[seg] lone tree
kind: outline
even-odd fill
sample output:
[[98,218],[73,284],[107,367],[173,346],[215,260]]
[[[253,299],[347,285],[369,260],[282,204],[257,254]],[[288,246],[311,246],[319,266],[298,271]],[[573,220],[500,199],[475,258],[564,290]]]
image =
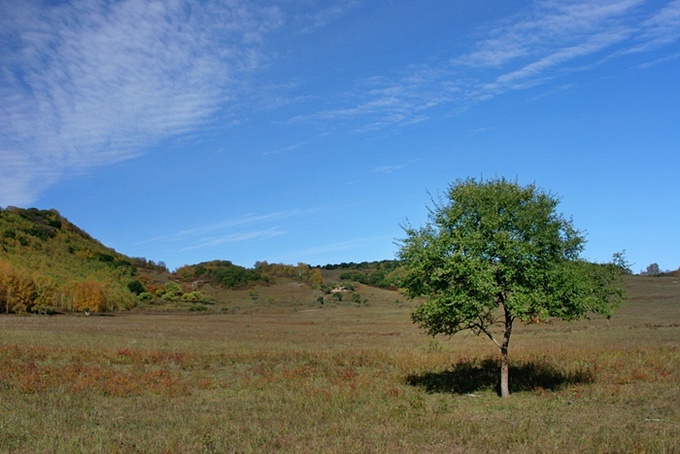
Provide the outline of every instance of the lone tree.
[[[597,265],[578,258],[586,240],[556,209],[560,200],[532,185],[523,187],[505,179],[482,180],[469,179],[457,181],[448,188],[446,202],[434,202],[434,207],[429,209],[429,220],[424,227],[416,229],[409,225],[403,226],[407,236],[400,241],[399,258],[404,262],[407,272],[402,285],[409,297],[428,296],[415,310],[411,318],[431,335],[443,334],[451,336],[465,330],[488,336],[501,351],[500,392],[502,397],[509,397],[509,373],[508,350],[513,324],[517,320],[531,323],[554,317],[566,320],[585,318],[592,312],[610,317],[625,294],[618,284],[622,272],[613,265]],[[491,328],[499,323],[503,326],[501,339]]]

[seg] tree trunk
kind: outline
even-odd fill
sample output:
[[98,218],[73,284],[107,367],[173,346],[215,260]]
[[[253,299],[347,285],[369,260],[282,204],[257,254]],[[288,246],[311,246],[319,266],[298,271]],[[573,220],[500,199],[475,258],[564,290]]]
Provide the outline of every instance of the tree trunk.
[[505,312],[505,329],[503,341],[501,347],[501,367],[500,390],[501,397],[506,398],[510,396],[509,385],[509,369],[508,350],[513,320],[507,310]]
[[505,398],[509,397],[509,365],[507,348],[503,348],[501,352],[501,367],[500,390],[501,398]]

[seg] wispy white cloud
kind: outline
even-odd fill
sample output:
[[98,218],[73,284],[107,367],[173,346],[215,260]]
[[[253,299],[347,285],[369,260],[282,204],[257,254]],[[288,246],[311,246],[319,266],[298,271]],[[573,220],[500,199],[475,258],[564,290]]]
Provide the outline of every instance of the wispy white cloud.
[[390,127],[399,127],[426,120],[435,108],[459,109],[471,102],[485,101],[505,93],[537,86],[575,72],[587,71],[600,64],[633,52],[645,52],[680,41],[680,0],[673,0],[656,6],[642,0],[538,0],[519,13],[480,28],[467,53],[452,56],[448,61],[406,68],[399,72],[372,78],[356,85],[353,91],[337,97],[333,108],[294,117],[290,121],[327,122],[353,122],[362,124],[354,130],[365,131]]
[[471,130],[471,134],[484,134],[494,130],[496,128],[488,126],[484,126],[482,127],[478,127]]
[[[243,101],[243,93],[253,93],[248,76],[269,63],[268,40],[286,24],[297,27],[296,32],[316,32],[361,9],[363,1],[258,2],[243,0],[161,0],[153,2],[134,0],[49,2],[45,0],[28,0],[24,2],[4,2],[0,22],[0,206],[28,204],[65,173],[83,172],[90,168],[136,157],[151,145],[171,136],[195,132],[219,116],[233,124],[239,124],[238,110],[229,108]],[[358,132],[398,128],[428,120],[438,108],[457,109],[513,91],[533,87],[632,53],[640,54],[675,44],[680,40],[680,0],[651,2],[642,0],[536,0],[517,14],[479,28],[465,52],[436,62],[389,70],[377,76],[355,81],[353,89],[324,98],[325,108],[295,115],[289,121],[323,124]],[[315,93],[304,93],[304,80],[268,80],[266,94],[253,95],[255,108],[275,110],[284,106],[314,105]],[[296,145],[266,153],[292,151]],[[649,64],[664,61],[656,54]],[[285,13],[276,5],[285,5]]]
[[586,41],[571,46],[553,50],[549,53],[541,56],[527,63],[522,67],[500,74],[495,80],[481,85],[478,93],[472,92],[476,96],[487,97],[510,90],[532,87],[554,78],[561,72],[566,70],[562,66],[580,57],[588,56],[605,49],[625,39],[625,34],[618,32],[604,32],[588,37]]
[[389,126],[404,126],[424,121],[428,118],[427,113],[430,109],[453,102],[460,93],[460,89],[453,83],[445,78],[442,70],[429,67],[414,67],[403,70],[400,76],[393,78],[386,76],[378,76],[359,81],[352,92],[339,95],[334,104],[339,107],[307,114],[298,115],[290,119],[291,122],[341,122],[359,119],[355,131],[366,131],[380,129]]
[[419,160],[412,160],[405,163],[396,164],[392,164],[379,166],[373,169],[373,173],[385,173],[385,174],[394,172],[406,167],[418,161]]
[[262,155],[265,156],[274,155],[278,154],[291,152],[299,149],[309,144],[309,141],[301,141],[303,142],[298,142],[294,144],[273,150],[263,152]]
[[37,1],[6,3],[0,22],[0,132],[0,205],[29,203],[44,187],[57,179],[62,172],[88,168],[134,157],[146,146],[161,139],[195,129],[224,107],[245,73],[259,67],[263,58],[259,48],[266,35],[280,25],[283,17],[276,7],[259,7],[250,2],[209,0],[200,3],[177,0],[150,2],[127,0],[116,2],[81,0],[57,4]]
[[457,65],[482,68],[500,68],[518,60],[523,66],[526,60],[543,59],[550,54],[575,47],[581,42],[590,40],[594,35],[622,27],[627,28],[626,20],[620,20],[634,8],[641,4],[644,0],[625,0],[565,1],[550,0],[535,2],[532,8],[496,23],[480,31],[483,38],[474,44],[472,52],[452,58],[452,64]]
[[183,252],[215,247],[230,243],[248,242],[273,238],[287,234],[287,231],[277,224],[287,219],[302,215],[304,211],[290,210],[259,214],[253,213],[217,222],[201,225],[138,242],[135,246],[157,243],[162,244],[166,247],[176,248],[179,252]]
[[572,71],[588,69],[590,65],[583,63],[588,59],[595,61],[618,51],[637,31],[641,20],[637,8],[642,4],[643,0],[600,0],[591,2],[577,1],[549,1],[537,2],[531,10],[498,23],[485,31],[490,37],[478,41],[470,53],[454,58],[451,62],[454,67],[466,67],[481,71],[466,88],[466,93],[470,99],[485,100],[507,91],[533,87]]
[[680,58],[680,52],[678,52],[673,54],[669,55],[650,61],[644,63],[639,66],[640,69],[647,69],[654,66],[673,60]]
[[676,42],[680,39],[680,0],[673,0],[649,18],[642,23],[642,32],[636,40],[636,45],[631,48],[629,52],[642,52],[652,50]]
[[[303,213],[292,209],[291,211],[283,211],[261,214],[248,214],[231,219],[198,226],[138,242],[137,245],[159,242],[170,243],[202,243],[211,238],[217,237],[228,238],[246,238],[247,235],[242,232],[234,232],[235,229],[239,229],[245,226],[250,226],[296,216]],[[268,231],[273,228],[267,228],[265,229],[257,229],[257,231]]]
[[315,12],[305,15],[304,21],[307,25],[302,28],[302,33],[311,33],[326,26],[339,18],[344,16],[359,6],[362,2],[358,0],[346,0],[333,4],[327,0],[323,0],[321,3],[325,6],[322,9],[313,11]]
[[272,227],[267,229],[241,232],[201,238],[200,240],[180,249],[180,252],[184,252],[193,250],[216,247],[225,244],[274,238],[285,234],[286,232],[277,227]]
[[[322,244],[312,247],[289,252],[286,257],[281,257],[280,260],[284,262],[298,261],[301,259],[305,260],[309,263],[319,263],[319,261],[328,260],[328,256],[334,256],[341,252],[356,251],[360,252],[365,251],[368,247],[378,243],[384,244],[395,239],[390,236],[377,236],[373,237],[365,237],[344,241]],[[352,256],[358,256],[355,252]]]

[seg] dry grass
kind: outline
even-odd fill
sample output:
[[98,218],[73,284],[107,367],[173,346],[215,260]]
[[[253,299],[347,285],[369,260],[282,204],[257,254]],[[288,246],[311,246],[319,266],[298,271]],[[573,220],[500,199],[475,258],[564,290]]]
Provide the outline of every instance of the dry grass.
[[371,294],[368,305],[317,305],[300,301],[244,304],[226,314],[200,315],[174,314],[130,314],[111,317],[0,317],[0,452],[508,452],[680,452],[680,411],[676,403],[680,381],[680,279],[632,279],[628,282],[630,299],[612,320],[518,326],[511,342],[511,399],[502,401],[495,393],[497,375],[496,352],[488,340],[459,334],[450,340],[427,338],[409,322],[410,305],[395,302],[394,294]]

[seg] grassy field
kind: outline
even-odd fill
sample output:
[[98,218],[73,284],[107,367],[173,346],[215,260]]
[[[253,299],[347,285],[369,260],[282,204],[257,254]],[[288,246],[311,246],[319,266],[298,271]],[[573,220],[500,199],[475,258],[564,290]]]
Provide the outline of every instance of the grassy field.
[[497,377],[497,350],[487,339],[459,334],[451,339],[427,337],[410,323],[411,304],[397,301],[396,295],[361,288],[366,304],[339,303],[322,305],[300,301],[277,302],[275,296],[209,315],[131,313],[112,316],[0,316],[0,452],[143,452],[147,453],[180,452],[446,452],[643,452],[666,453],[680,451],[680,278],[628,278],[628,300],[612,320],[516,326],[511,344],[511,399],[502,401],[495,392]]

